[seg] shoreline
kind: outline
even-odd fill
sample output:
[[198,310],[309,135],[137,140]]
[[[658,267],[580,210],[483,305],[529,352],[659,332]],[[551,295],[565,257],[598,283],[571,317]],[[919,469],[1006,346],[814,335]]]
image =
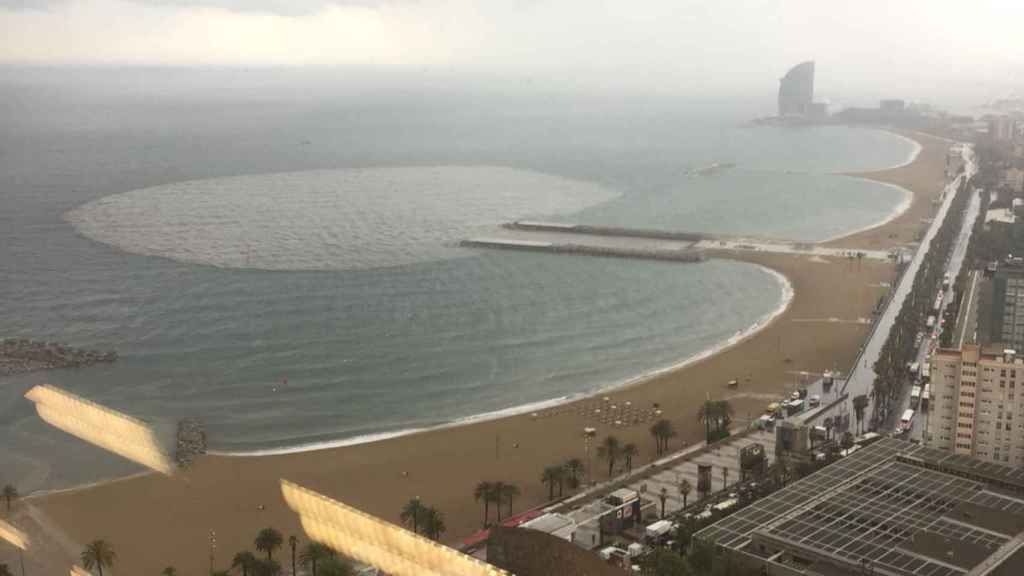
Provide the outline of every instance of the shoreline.
[[[597,426],[599,436],[613,435],[640,448],[634,467],[658,459],[646,424],[618,426],[593,421],[592,400],[568,399],[554,413],[537,419],[521,414],[410,433],[383,441],[263,457],[205,457],[172,477],[150,474],[33,499],[58,526],[83,543],[100,535],[118,544],[123,570],[133,573],[156,572],[172,558],[181,558],[181,570],[199,573],[209,568],[201,553],[182,558],[181,550],[205,551],[209,530],[217,530],[218,545],[227,554],[251,547],[251,533],[261,526],[273,526],[286,533],[303,534],[294,514],[280,500],[279,480],[284,476],[383,519],[397,522],[402,502],[417,496],[444,512],[449,529],[443,540],[453,542],[479,528],[481,508],[472,496],[474,485],[484,478],[515,483],[523,490],[515,509],[527,509],[547,502],[547,489],[537,480],[544,466],[585,455],[580,435],[583,426]],[[856,320],[869,314],[895,272],[890,263],[763,253],[715,252],[715,256],[762,266],[786,278],[794,294],[785,310],[744,338],[716,352],[608,393],[616,402],[631,401],[636,407],[658,405],[680,433],[672,442],[672,451],[701,442],[704,430],[694,416],[697,407],[707,396],[731,401],[738,421],[763,411],[766,396],[787,394],[801,379],[797,374],[850,367],[864,341],[867,327],[857,322],[834,322],[830,319]],[[871,240],[883,248],[902,245],[920,229],[920,214],[931,212],[942,176],[947,145],[922,137],[923,151],[909,167],[872,172],[873,178],[903,187],[915,195],[911,209],[867,234],[852,233],[862,245]],[[728,390],[725,385],[732,378],[743,378],[739,390]]]
[[781,288],[781,294],[776,307],[759,317],[751,324],[727,338],[680,360],[665,366],[652,368],[624,380],[581,392],[457,418],[437,425],[366,434],[352,437],[289,446],[237,451],[207,449],[207,455],[242,458],[307,453],[330,449],[370,444],[420,433],[468,425],[527,414],[539,410],[556,407],[608,393],[620,392],[684,368],[725,351],[756,335],[768,327],[788,310],[795,295],[791,282],[786,276],[766,266],[754,263],[749,265],[755,266],[771,276],[778,282]]

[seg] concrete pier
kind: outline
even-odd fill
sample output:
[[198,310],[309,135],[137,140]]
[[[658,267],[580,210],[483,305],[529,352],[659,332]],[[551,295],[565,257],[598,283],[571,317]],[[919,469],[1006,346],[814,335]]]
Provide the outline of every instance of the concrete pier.
[[856,250],[828,247],[821,244],[752,236],[713,234],[696,232],[629,228],[580,224],[527,221],[516,221],[503,224],[493,237],[472,239],[461,245],[485,248],[499,248],[682,261],[698,261],[706,255],[751,252],[787,254],[811,257],[822,257],[892,261],[895,255],[889,251],[871,250]]
[[475,238],[462,241],[460,245],[466,247],[529,251],[594,256],[658,260],[691,263],[704,260],[703,252],[693,248],[691,244],[678,248],[636,247],[577,243],[563,243],[543,241],[534,241],[506,238]]

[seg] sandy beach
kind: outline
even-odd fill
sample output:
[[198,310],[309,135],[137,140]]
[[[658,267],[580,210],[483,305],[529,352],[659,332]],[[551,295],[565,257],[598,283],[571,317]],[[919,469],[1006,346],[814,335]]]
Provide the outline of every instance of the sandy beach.
[[[182,574],[200,574],[210,569],[210,531],[216,531],[215,567],[224,570],[237,550],[250,549],[257,530],[271,525],[286,534],[302,535],[295,516],[284,505],[277,485],[280,478],[292,480],[395,523],[402,503],[415,496],[445,513],[448,542],[462,539],[481,526],[482,507],[472,499],[473,486],[482,479],[517,483],[524,493],[513,505],[519,511],[544,503],[548,492],[539,480],[543,467],[574,457],[583,458],[582,428],[590,423],[570,404],[547,416],[534,419],[528,414],[427,431],[366,444],[292,454],[252,457],[211,456],[199,459],[194,467],[171,478],[151,474],[28,500],[66,533],[67,540],[45,560],[27,559],[34,575],[60,569],[77,556],[75,546],[100,537],[112,542],[118,553],[117,574],[154,574],[171,564]],[[738,421],[759,415],[769,398],[793,389],[801,371],[849,370],[868,329],[872,310],[895,276],[893,263],[771,254],[718,252],[711,255],[763,265],[786,276],[795,291],[789,307],[763,330],[719,353],[682,368],[605,395],[643,408],[657,403],[681,434],[671,442],[673,449],[702,440],[702,428],[694,414],[705,397],[732,399]],[[921,153],[909,165],[859,176],[904,187],[914,195],[908,210],[884,225],[828,242],[837,247],[883,249],[912,242],[935,209],[934,202],[942,188],[947,144],[936,138],[907,134],[922,145]],[[642,452],[634,466],[654,459],[654,442],[647,423],[621,428],[598,425],[598,437],[613,433],[625,442],[635,442]],[[0,547],[0,561],[18,565],[10,547]],[[737,390],[726,389],[726,381],[736,378],[742,382]],[[603,479],[599,466],[595,466],[595,479]],[[24,506],[15,515],[25,515]]]

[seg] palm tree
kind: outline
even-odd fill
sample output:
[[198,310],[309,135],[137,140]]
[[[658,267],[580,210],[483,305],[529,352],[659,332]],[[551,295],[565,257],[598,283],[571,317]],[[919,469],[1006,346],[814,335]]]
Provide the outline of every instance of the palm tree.
[[625,460],[627,469],[627,473],[631,473],[632,467],[632,458],[640,454],[636,445],[632,443],[628,443],[624,446],[623,446],[621,454]]
[[668,451],[668,442],[670,438],[678,435],[670,420],[665,419],[661,419],[652,426],[650,430],[651,434],[655,437],[657,445],[657,454],[660,455]]
[[554,489],[555,485],[560,483],[563,472],[563,468],[560,466],[546,466],[541,477],[542,483],[547,484],[549,491],[549,500],[554,500]]
[[2,495],[6,502],[6,508],[8,513],[10,513],[12,501],[17,499],[19,496],[18,492],[13,485],[8,484],[3,487]]
[[723,492],[725,491],[728,485],[728,482],[729,468],[724,466],[722,467],[723,481]]
[[733,408],[728,400],[720,400],[716,402],[716,411],[718,422],[718,430],[721,432],[727,432],[734,412]]
[[116,560],[116,554],[110,544],[101,539],[88,544],[82,552],[80,556],[83,566],[88,570],[97,569],[99,576],[103,576],[103,567],[111,568]]
[[[429,538],[438,541],[442,533],[446,531],[446,526],[444,522],[444,517],[442,513],[433,507],[425,508],[424,515],[424,534]],[[518,490],[515,486],[509,485],[508,488],[515,488]]]
[[308,542],[300,554],[299,560],[304,567],[309,567],[311,571],[312,576],[317,576],[318,570],[318,564],[329,558],[335,557],[335,551],[329,547],[319,542]]
[[13,576],[13,575],[9,568],[7,564],[0,564],[0,576]]
[[564,466],[571,490],[579,487],[580,483],[580,478],[583,472],[584,468],[583,462],[577,458],[567,460]]
[[835,427],[835,423],[832,416],[830,416],[825,418],[823,423],[826,431],[826,442],[830,440],[832,431]]
[[294,535],[290,535],[288,541],[291,550],[292,570],[292,576],[294,576],[297,574],[296,565],[296,548],[298,544],[298,538]]
[[249,570],[253,567],[257,560],[251,552],[247,551],[243,551],[237,553],[234,557],[231,564],[231,568],[241,568],[243,576],[249,576]]
[[844,450],[848,450],[853,447],[854,443],[855,443],[853,434],[850,432],[846,432],[843,436],[841,442],[841,446]]
[[480,481],[476,486],[474,490],[474,497],[477,502],[483,501],[484,505],[484,517],[483,526],[486,527],[489,519],[489,505],[491,501],[490,495],[493,489],[491,481]]
[[504,489],[504,493],[502,497],[506,502],[508,506],[507,516],[512,516],[512,510],[513,500],[522,494],[520,488],[513,484],[507,484]]
[[688,495],[692,490],[692,484],[685,478],[680,481],[679,486],[679,492],[683,499],[683,508],[685,509],[687,505],[687,499]]
[[273,551],[281,547],[283,541],[283,537],[280,532],[272,528],[265,528],[259,532],[254,542],[255,546],[258,551],[266,552],[268,561],[273,561],[272,555]]
[[861,428],[865,410],[869,402],[867,395],[858,395],[853,398],[853,406],[858,426],[858,434],[862,433],[862,426]]
[[665,516],[665,507],[668,496],[668,492],[667,488],[663,486],[660,491],[658,496],[660,501],[661,507],[661,516],[662,520]]
[[611,478],[616,460],[621,454],[621,448],[620,441],[614,436],[608,435],[597,448],[598,457],[608,461],[608,477]]
[[496,481],[492,483],[492,489],[489,495],[491,502],[495,503],[496,511],[496,522],[501,523],[501,510],[502,496],[504,493],[507,485],[502,481]]
[[710,444],[711,440],[711,422],[718,422],[717,412],[718,408],[717,403],[709,399],[702,404],[698,410],[697,417],[697,421],[705,425],[706,433],[706,443]]
[[408,500],[400,514],[401,522],[410,524],[413,528],[414,533],[418,534],[419,522],[419,518],[425,508],[418,497]]

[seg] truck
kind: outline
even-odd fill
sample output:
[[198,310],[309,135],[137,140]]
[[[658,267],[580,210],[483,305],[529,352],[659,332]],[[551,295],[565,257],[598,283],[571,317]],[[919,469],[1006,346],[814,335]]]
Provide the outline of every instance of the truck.
[[672,529],[672,522],[668,520],[659,520],[647,526],[645,530],[645,535],[648,539],[655,540],[669,534]]
[[920,403],[921,398],[922,390],[921,386],[916,385],[912,387],[910,398],[910,405],[912,409],[917,409]]
[[921,371],[921,378],[920,376],[921,381],[926,383],[930,381],[930,363],[931,362],[927,361],[922,364]]
[[950,285],[950,277],[949,272],[945,273],[943,278],[942,287],[944,289],[948,289]]
[[935,316],[931,315],[927,317],[926,326],[929,330],[930,329],[934,328],[936,319]]
[[928,409],[930,398],[930,384],[925,384],[922,391],[921,395],[920,404],[920,409],[923,411]]
[[914,409],[908,409],[904,411],[897,428],[897,433],[905,433],[910,431],[915,413]]
[[912,376],[916,378],[918,375],[920,367],[920,365],[918,362],[914,362],[909,365],[909,370]]

